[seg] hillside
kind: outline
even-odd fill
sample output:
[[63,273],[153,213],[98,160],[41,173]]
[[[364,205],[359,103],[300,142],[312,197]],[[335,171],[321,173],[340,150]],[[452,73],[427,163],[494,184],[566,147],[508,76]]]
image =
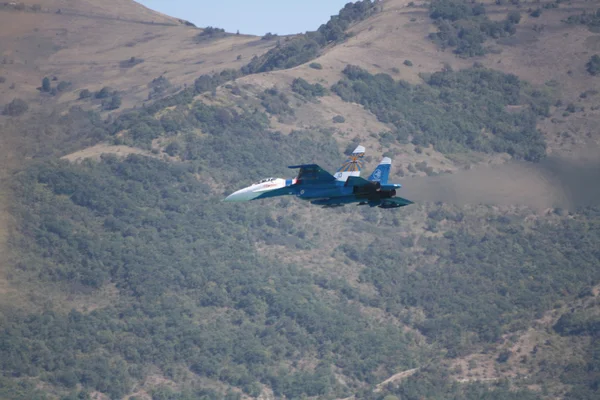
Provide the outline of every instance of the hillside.
[[[154,79],[164,75],[175,88],[191,83],[198,75],[228,68],[239,68],[254,55],[259,55],[275,44],[271,41],[261,41],[258,37],[232,34],[221,37],[217,40],[199,40],[197,35],[203,31],[181,21],[152,11],[132,1],[116,0],[99,2],[78,1],[41,0],[24,4],[24,10],[7,4],[0,7],[0,40],[3,62],[0,73],[6,80],[0,87],[0,98],[4,104],[17,95],[35,104],[45,105],[50,102],[72,105],[87,105],[78,101],[80,90],[98,91],[107,85],[123,94],[123,108],[138,105],[147,99],[150,90],[148,86]],[[35,89],[41,86],[43,77],[58,78],[51,85],[55,88],[62,80],[71,84],[56,96],[42,95]]]
[[[284,38],[262,38],[198,29],[129,1],[38,1],[40,7],[0,5],[0,44],[7,60],[0,74],[8,79],[0,87],[4,104],[21,97],[29,107],[12,102],[0,119],[0,371],[0,398],[23,399],[119,398],[164,399],[306,398],[407,399],[590,399],[597,396],[600,239],[598,120],[600,82],[593,65],[598,22],[594,7],[586,2],[496,2],[482,5],[454,0],[437,0],[428,5],[399,0],[352,2],[316,31]],[[394,158],[392,180],[404,183],[400,194],[417,202],[398,211],[352,207],[325,210],[289,197],[242,204],[222,204],[224,195],[265,176],[289,176],[288,164],[313,161],[333,172],[358,142],[367,147],[366,170],[373,168],[383,154]],[[50,91],[42,90],[47,75]]]

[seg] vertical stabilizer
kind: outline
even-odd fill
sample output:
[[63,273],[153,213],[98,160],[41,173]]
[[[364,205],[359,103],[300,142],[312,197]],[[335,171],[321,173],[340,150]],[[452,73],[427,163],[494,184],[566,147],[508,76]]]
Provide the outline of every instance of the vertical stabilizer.
[[347,159],[344,163],[338,170],[334,176],[337,180],[342,181],[346,181],[348,177],[353,176],[360,176],[361,171],[363,164],[363,160],[365,149],[363,146],[359,145]]
[[369,177],[368,181],[379,182],[382,184],[386,184],[387,183],[391,167],[391,159],[385,156],[380,163]]

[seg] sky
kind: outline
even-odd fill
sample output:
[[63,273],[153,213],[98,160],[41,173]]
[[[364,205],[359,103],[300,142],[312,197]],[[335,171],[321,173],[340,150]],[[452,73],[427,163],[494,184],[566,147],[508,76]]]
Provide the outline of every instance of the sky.
[[238,31],[243,34],[263,35],[268,32],[280,35],[302,33],[315,30],[322,24],[327,22],[330,16],[338,13],[343,6],[352,0],[190,0],[135,0],[147,7],[171,16],[190,21],[199,27],[211,26],[225,29],[228,32],[234,33]]

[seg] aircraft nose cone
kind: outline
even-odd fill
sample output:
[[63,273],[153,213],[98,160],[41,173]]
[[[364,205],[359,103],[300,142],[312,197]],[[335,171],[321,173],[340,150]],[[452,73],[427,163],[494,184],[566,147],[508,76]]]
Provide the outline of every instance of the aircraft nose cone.
[[243,191],[239,190],[235,192],[226,197],[223,201],[226,202],[235,202],[242,201],[240,194]]
[[226,197],[223,201],[226,202],[240,202],[252,200],[254,198],[258,196],[258,194],[251,192],[253,191],[249,188],[246,188],[239,190]]

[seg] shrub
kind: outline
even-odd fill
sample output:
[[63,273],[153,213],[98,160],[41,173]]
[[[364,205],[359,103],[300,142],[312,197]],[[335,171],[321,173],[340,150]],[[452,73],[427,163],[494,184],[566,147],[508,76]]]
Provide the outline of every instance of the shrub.
[[542,12],[541,8],[538,8],[534,10],[530,13],[531,18],[532,17],[537,18],[541,16]]
[[178,155],[182,148],[182,147],[179,142],[175,141],[173,142],[171,142],[165,149],[165,151],[169,156],[173,157],[177,155]]
[[596,75],[600,73],[600,57],[598,54],[594,54],[586,64],[586,68],[588,72],[592,75]]
[[343,123],[345,122],[345,118],[344,117],[340,115],[337,115],[333,117],[332,121],[335,123]]
[[521,18],[521,14],[517,11],[511,11],[507,16],[507,21],[508,21],[513,24],[517,24],[520,22]]
[[295,78],[292,84],[292,91],[293,91],[303,96],[308,98],[324,96],[326,94],[326,90],[323,86],[318,83],[312,85],[302,78]]
[[[332,90],[345,101],[359,103],[375,114],[381,122],[393,124],[396,128],[398,142],[410,137],[414,145],[425,147],[432,144],[439,152],[450,153],[471,150],[485,152],[506,152],[517,158],[535,161],[544,156],[545,150],[544,139],[535,127],[536,115],[546,115],[551,100],[539,90],[534,93],[514,75],[504,74],[483,68],[475,68],[454,72],[438,72],[429,76],[423,85],[411,85],[403,81],[396,81],[387,74],[374,75],[356,66],[348,65],[343,72],[346,77],[333,86]],[[527,105],[518,113],[506,112],[506,106],[520,104]],[[494,132],[487,137],[484,132]]]
[[86,99],[92,97],[92,94],[89,89],[83,89],[79,94],[79,99],[81,100]]
[[279,92],[277,88],[275,87],[266,90],[260,95],[261,103],[268,113],[273,114],[293,114],[293,110],[289,107],[289,100],[285,94],[281,92]]
[[60,81],[56,88],[58,92],[62,92],[65,91],[72,85],[71,82],[64,81]]
[[307,62],[319,55],[320,49],[330,43],[339,42],[350,36],[345,32],[351,23],[363,20],[377,11],[376,2],[368,0],[347,3],[337,16],[332,16],[327,23],[320,26],[317,31],[300,35],[276,47],[259,57],[254,57],[250,63],[243,67],[242,71],[247,74],[252,73],[266,72],[277,69],[288,69]]
[[44,77],[42,81],[42,83],[41,90],[44,92],[50,92],[51,88],[51,83],[49,78],[48,77]]
[[144,59],[139,58],[132,56],[130,59],[126,60],[120,62],[119,65],[122,68],[131,68],[139,64],[144,62]]
[[271,32],[267,32],[261,39],[262,40],[272,40],[278,37],[278,35],[276,34],[272,34]]
[[108,111],[115,110],[121,107],[122,101],[120,94],[114,93],[110,99],[110,100],[105,101],[102,103],[103,107],[103,109]]
[[112,90],[111,88],[106,86],[107,87],[104,87],[99,91],[94,94],[94,97],[97,99],[104,99],[110,97],[112,94]]
[[322,65],[321,64],[316,62],[313,62],[309,64],[309,67],[313,69],[320,70],[322,69]]
[[210,39],[222,37],[226,36],[225,30],[223,28],[219,28],[210,26],[208,26],[201,32],[196,36],[196,41],[201,41],[206,39]]
[[170,81],[162,75],[161,76],[152,80],[148,85],[150,91],[148,97],[149,100],[154,98],[159,97],[167,92],[171,85]]
[[513,353],[509,350],[505,350],[501,352],[500,353],[496,360],[499,363],[504,363],[508,361],[512,354]]
[[460,0],[434,0],[430,5],[430,16],[438,27],[438,32],[429,34],[430,38],[443,48],[452,47],[455,53],[465,57],[482,56],[488,51],[482,46],[488,38],[497,38],[512,35],[516,32],[515,23],[517,15],[509,14],[505,21],[492,21],[487,16],[483,5],[470,3]]
[[22,115],[27,111],[29,107],[27,103],[23,100],[18,98],[14,98],[10,103],[6,105],[3,111],[4,115],[13,116],[18,116]]
[[405,66],[412,67],[413,65],[412,61],[411,61],[407,59],[406,61],[405,59],[403,63]]

